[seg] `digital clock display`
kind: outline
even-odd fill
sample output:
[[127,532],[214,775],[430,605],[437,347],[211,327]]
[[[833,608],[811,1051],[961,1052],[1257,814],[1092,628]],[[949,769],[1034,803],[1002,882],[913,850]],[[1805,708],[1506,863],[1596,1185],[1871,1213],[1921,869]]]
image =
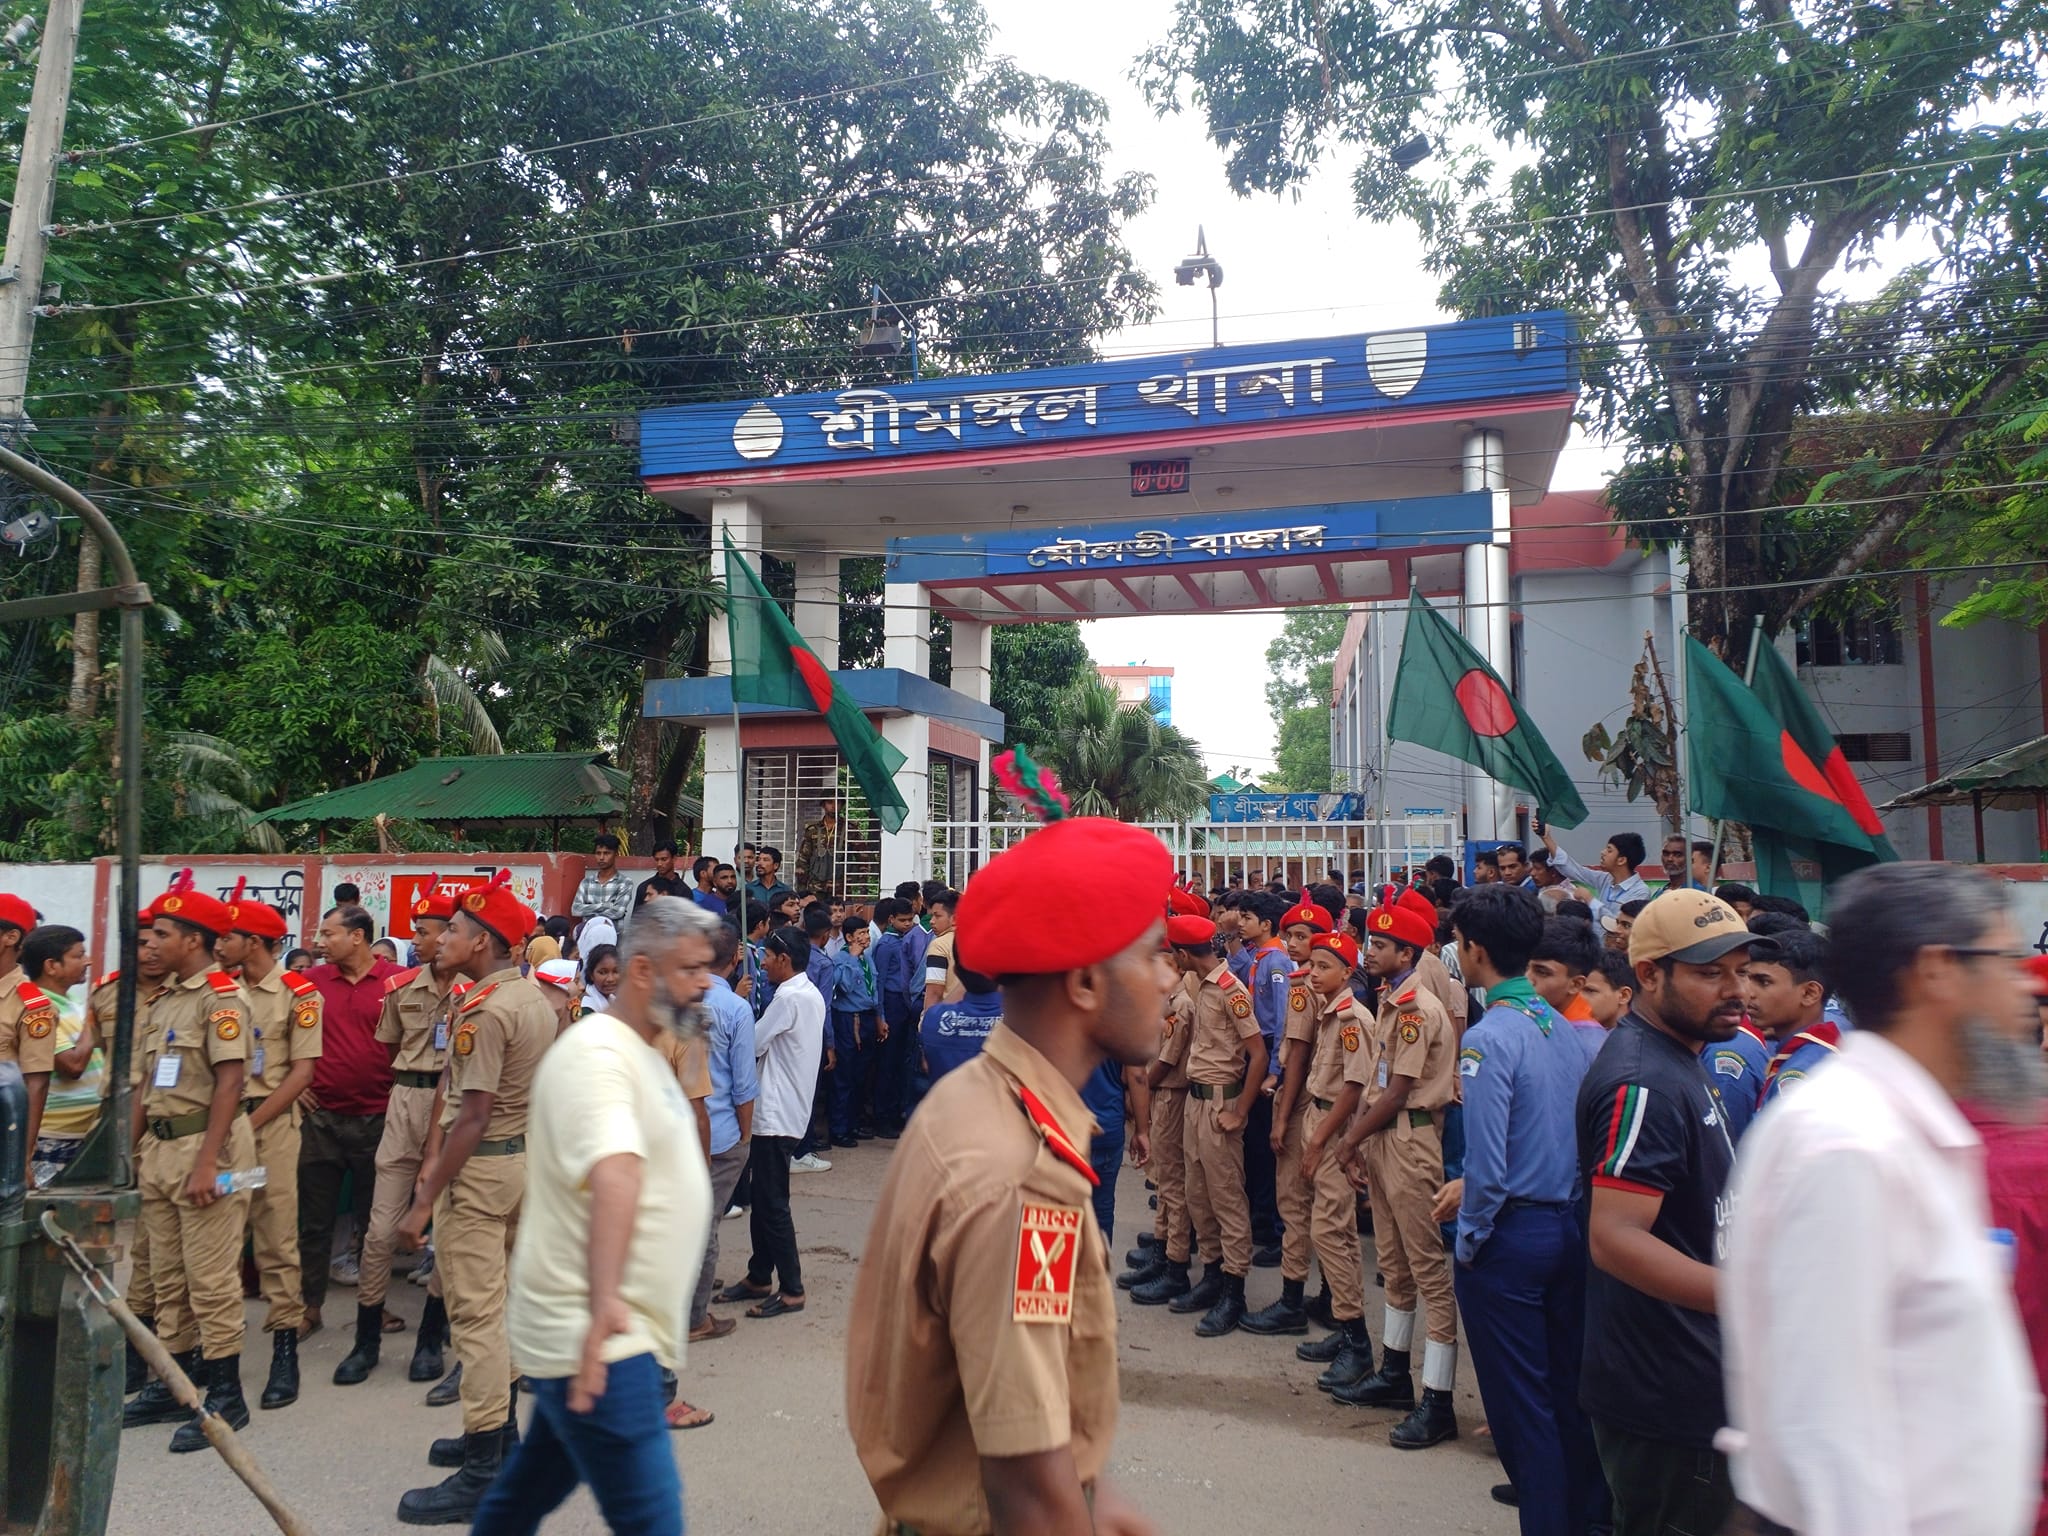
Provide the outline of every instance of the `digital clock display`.
[[1190,459],[1180,458],[1132,461],[1130,465],[1130,494],[1137,497],[1168,494],[1182,494],[1188,492]]

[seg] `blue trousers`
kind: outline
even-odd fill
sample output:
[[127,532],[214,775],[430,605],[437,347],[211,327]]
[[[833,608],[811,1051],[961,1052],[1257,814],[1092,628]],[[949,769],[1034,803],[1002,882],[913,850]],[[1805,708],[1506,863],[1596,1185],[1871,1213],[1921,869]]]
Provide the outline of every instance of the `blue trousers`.
[[1578,1401],[1585,1314],[1585,1252],[1577,1217],[1568,1206],[1527,1206],[1504,1210],[1473,1263],[1456,1265],[1454,1285],[1473,1370],[1501,1463],[1518,1494],[1521,1536],[1584,1536],[1592,1510],[1604,1503],[1604,1487],[1589,1423]]
[[834,1010],[832,1014],[832,1039],[837,1061],[832,1073],[831,1132],[835,1139],[853,1138],[859,1125],[872,1124],[872,1082],[879,1064],[877,1018],[872,1010],[858,1011]]
[[513,1450],[479,1506],[471,1528],[473,1536],[533,1536],[543,1520],[581,1483],[590,1486],[612,1536],[683,1536],[682,1486],[665,1420],[660,1368],[651,1354],[640,1354],[610,1365],[605,1390],[588,1414],[572,1413],[567,1406],[568,1378],[533,1380],[535,1406],[524,1438]]
[[1093,1208],[1107,1248],[1113,1245],[1116,1187],[1125,1146],[1124,1127],[1119,1125],[1112,1131],[1107,1131],[1093,1138],[1090,1149],[1090,1163],[1099,1181],[1092,1195]]
[[907,1119],[913,1105],[910,1095],[910,1079],[918,1049],[918,1011],[903,994],[885,991],[882,998],[882,1014],[889,1026],[889,1038],[881,1047],[875,1094],[875,1114],[878,1125],[900,1127]]

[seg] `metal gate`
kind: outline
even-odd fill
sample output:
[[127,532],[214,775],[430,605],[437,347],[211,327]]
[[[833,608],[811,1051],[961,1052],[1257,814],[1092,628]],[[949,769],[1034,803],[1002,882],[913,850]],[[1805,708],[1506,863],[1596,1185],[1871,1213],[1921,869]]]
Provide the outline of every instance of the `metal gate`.
[[872,894],[880,882],[880,830],[859,788],[843,768],[836,751],[765,751],[747,752],[743,840],[781,851],[783,879],[793,884],[798,876],[797,857],[803,826],[816,818],[827,800],[835,806],[841,835],[835,851],[831,889],[834,893]]

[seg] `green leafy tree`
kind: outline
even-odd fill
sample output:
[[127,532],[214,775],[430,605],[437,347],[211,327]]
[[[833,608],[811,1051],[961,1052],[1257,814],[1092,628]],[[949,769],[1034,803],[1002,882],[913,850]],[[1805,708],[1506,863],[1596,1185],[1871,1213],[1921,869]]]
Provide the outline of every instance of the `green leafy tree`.
[[1271,671],[1265,690],[1276,733],[1276,767],[1258,781],[1268,791],[1323,792],[1332,788],[1333,776],[1330,734],[1334,661],[1350,614],[1345,607],[1291,608],[1284,618],[1282,632],[1267,648],[1266,658]]
[[991,704],[1005,716],[1005,746],[1025,745],[1036,754],[1064,729],[1058,713],[1061,701],[1076,685],[1095,677],[1094,664],[1076,622],[1042,622],[996,626],[991,637]]
[[1057,730],[1033,748],[1035,755],[1054,770],[1072,801],[1075,814],[1114,817],[1133,822],[1178,820],[1194,816],[1207,802],[1209,787],[1200,753],[1192,739],[1173,727],[1164,725],[1142,704],[1120,704],[1114,689],[1091,675],[1061,693],[1056,704]]

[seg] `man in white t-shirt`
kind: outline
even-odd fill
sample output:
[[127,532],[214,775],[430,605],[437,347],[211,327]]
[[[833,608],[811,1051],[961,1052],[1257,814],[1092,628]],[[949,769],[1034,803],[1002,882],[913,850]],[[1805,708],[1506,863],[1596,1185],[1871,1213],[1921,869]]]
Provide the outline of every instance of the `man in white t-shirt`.
[[552,1044],[536,1072],[529,1112],[525,1193],[510,1271],[508,1330],[512,1361],[532,1384],[535,1407],[528,1429],[478,1507],[473,1532],[529,1532],[582,1481],[588,1481],[610,1529],[654,1536],[682,1536],[682,1492],[664,1417],[661,1368],[680,1369],[686,1348],[687,1293],[676,1277],[695,1274],[712,1217],[710,1180],[694,1114],[656,1043],[665,1030],[688,1036],[702,1029],[717,918],[687,900],[658,896],[641,905],[625,928],[618,988],[607,1011],[588,1016]]

